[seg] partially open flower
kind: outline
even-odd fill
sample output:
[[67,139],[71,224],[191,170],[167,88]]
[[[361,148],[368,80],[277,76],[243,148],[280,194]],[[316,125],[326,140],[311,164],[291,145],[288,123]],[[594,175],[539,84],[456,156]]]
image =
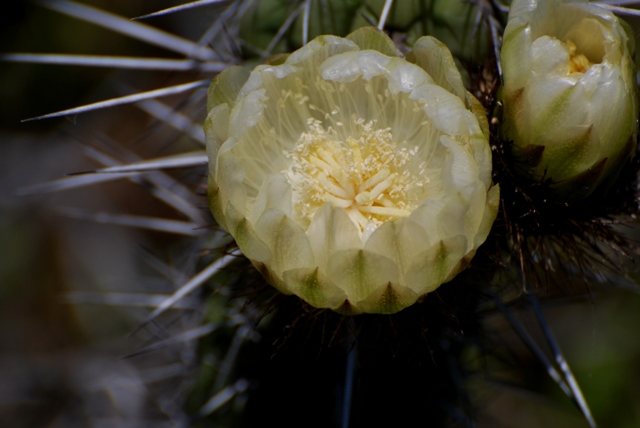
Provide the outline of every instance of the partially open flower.
[[504,136],[514,142],[514,153],[524,164],[522,169],[536,180],[551,180],[553,188],[561,198],[578,199],[588,196],[600,185],[604,188],[613,181],[621,165],[635,152],[638,123],[638,106],[634,65],[631,56],[633,49],[633,37],[627,34],[625,25],[610,12],[585,0],[515,0],[512,4],[501,53],[504,82],[503,97],[505,111]]
[[322,35],[286,58],[280,65],[261,65],[251,72],[237,66],[224,72],[211,84],[209,99],[209,115],[205,124],[210,160],[210,205],[217,222],[235,238],[239,247],[271,284],[284,293],[298,295],[313,306],[348,313],[391,313],[401,310],[450,279],[463,269],[487,236],[497,213],[499,190],[491,181],[491,155],[486,135],[486,117],[478,102],[466,91],[448,50],[437,40],[427,37],[420,40],[408,57],[414,64],[402,58],[390,39],[373,28],[363,28],[344,38]]

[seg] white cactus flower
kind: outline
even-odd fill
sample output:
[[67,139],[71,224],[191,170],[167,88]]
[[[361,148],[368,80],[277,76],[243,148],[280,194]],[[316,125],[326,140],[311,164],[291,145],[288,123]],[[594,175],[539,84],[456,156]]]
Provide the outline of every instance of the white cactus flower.
[[409,57],[416,65],[402,58],[389,38],[372,28],[364,28],[345,38],[320,36],[276,65],[261,65],[251,72],[237,66],[224,72],[211,84],[209,100],[209,114],[205,124],[210,162],[210,205],[216,219],[236,240],[239,247],[272,285],[285,294],[296,294],[315,307],[329,308],[345,314],[397,312],[452,278],[463,269],[486,238],[497,213],[499,189],[491,183],[491,155],[486,135],[486,118],[480,104],[465,90],[448,49],[431,37],[421,39]]
[[561,198],[578,199],[588,196],[601,184],[603,189],[610,185],[623,163],[635,153],[638,124],[638,105],[634,64],[631,56],[633,51],[633,36],[628,34],[624,23],[607,10],[586,0],[513,0],[504,36],[501,57],[504,81],[503,95],[505,119],[503,135],[514,143],[514,156],[524,162],[522,170],[537,180],[551,180],[552,188]]

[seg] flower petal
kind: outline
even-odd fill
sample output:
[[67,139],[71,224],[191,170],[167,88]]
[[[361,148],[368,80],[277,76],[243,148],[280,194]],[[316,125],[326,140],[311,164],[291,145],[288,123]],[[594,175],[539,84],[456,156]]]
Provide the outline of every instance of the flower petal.
[[386,73],[386,68],[391,59],[387,56],[372,50],[356,52],[348,52],[332,56],[323,62],[320,66],[319,70],[323,79],[329,81],[334,81],[340,83],[345,83],[352,82],[361,76],[368,81],[373,77]]
[[320,36],[308,43],[300,49],[290,54],[286,61],[287,64],[296,65],[307,70],[315,72],[320,64],[330,57],[345,52],[354,51],[358,51],[358,47],[353,41],[334,36],[327,35]]
[[447,149],[448,153],[447,159],[444,161],[443,174],[442,178],[444,187],[452,189],[454,188],[458,189],[463,188],[478,181],[479,172],[477,162],[468,149],[461,145],[450,137],[443,135],[440,139],[440,143]]
[[450,273],[454,270],[466,253],[467,241],[463,236],[459,236],[444,240],[435,244],[433,247],[417,256],[416,261],[410,268],[407,274],[407,286],[421,295],[426,294],[434,290],[449,277]]
[[399,271],[397,265],[387,258],[364,250],[344,250],[332,253],[328,265],[328,276],[332,282],[345,291],[351,304],[358,306],[359,302],[365,299],[373,292],[390,284],[395,285],[399,284]]
[[218,153],[215,170],[215,182],[219,185],[218,194],[223,212],[225,212],[228,203],[232,204],[243,212],[245,210],[247,197],[243,184],[245,176],[243,167],[233,154],[233,147],[236,142],[230,139],[222,145]]
[[207,104],[207,112],[209,112],[214,108],[222,104],[228,104],[230,109],[234,106],[240,91],[243,86],[249,78],[250,73],[246,68],[235,66],[227,69],[217,75],[212,82],[209,88]]
[[486,197],[486,207],[476,235],[474,239],[474,247],[478,248],[487,238],[498,213],[500,198],[500,189],[498,184],[489,190]]
[[[216,159],[220,148],[228,138],[229,124],[229,108],[227,104],[221,104],[210,110],[204,126],[207,145],[207,154],[209,159]],[[215,176],[211,173],[211,177]]]
[[[264,108],[263,99],[265,98],[266,90],[264,89],[258,89],[251,92],[240,99],[236,107],[232,111],[230,121],[230,136],[238,139],[246,132],[257,124],[260,120],[263,114]],[[251,74],[256,76],[256,73]]]
[[398,59],[399,60],[391,60],[388,66],[388,73],[387,78],[389,81],[389,89],[392,93],[405,92],[410,92],[418,87],[429,84],[434,84],[433,80],[422,68],[402,60]]
[[365,245],[366,250],[383,256],[394,261],[400,271],[400,280],[404,284],[404,277],[406,272],[417,255],[425,251],[430,247],[429,243],[433,241],[433,237],[422,226],[406,218],[393,221],[389,221],[379,226],[367,241]]
[[343,209],[332,207],[329,203],[325,203],[315,214],[307,232],[314,254],[316,262],[321,268],[326,269],[328,265],[331,254],[337,251],[356,249],[362,249],[362,243],[357,229],[353,222]]
[[303,268],[299,269],[295,269],[284,272],[284,280],[291,291],[316,308],[328,308],[335,309],[341,306],[347,297],[344,291],[337,287],[321,273],[319,268]]
[[298,268],[310,268],[314,267],[314,258],[309,241],[303,229],[295,222],[280,211],[272,210],[264,213],[255,226],[258,236],[267,246],[272,254],[270,267],[274,274],[281,278],[283,273],[286,271]]
[[252,224],[256,224],[260,218],[266,211],[275,210],[284,213],[288,218],[293,218],[292,191],[291,186],[284,175],[280,174],[273,174],[265,180],[251,209],[247,218]]
[[364,312],[368,313],[385,314],[393,314],[415,303],[418,299],[419,295],[409,288],[402,286],[395,286],[389,283],[371,292],[367,298],[358,303],[358,308]]
[[265,243],[259,238],[250,222],[246,219],[242,219],[238,224],[233,234],[236,240],[237,245],[241,248],[244,255],[251,260],[256,262],[268,264],[271,260],[271,252]]
[[400,53],[391,39],[383,32],[373,27],[367,26],[369,27],[363,27],[356,30],[347,36],[346,39],[353,41],[361,50],[374,50],[383,54],[389,57],[399,57]]
[[452,54],[444,44],[433,37],[429,36],[423,36],[414,45],[412,51],[407,55],[407,59],[422,68],[427,72],[437,85],[457,96],[464,102],[466,101],[466,91],[460,74],[455,65]]
[[471,112],[467,110],[462,100],[453,94],[438,86],[434,85],[424,85],[411,92],[410,98],[419,101],[423,103],[423,110],[429,119],[432,125],[443,132],[449,135],[473,135],[482,133],[477,121]]

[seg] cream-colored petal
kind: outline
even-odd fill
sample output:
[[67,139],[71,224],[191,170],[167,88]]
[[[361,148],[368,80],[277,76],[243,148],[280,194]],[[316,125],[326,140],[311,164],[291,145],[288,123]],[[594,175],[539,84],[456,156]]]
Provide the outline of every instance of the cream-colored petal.
[[421,68],[417,66],[400,59],[393,60],[393,58],[388,65],[388,71],[387,78],[389,82],[388,88],[392,93],[405,92],[410,92],[421,86],[435,83],[431,77]]
[[587,114],[587,106],[582,103],[571,103],[576,99],[583,99],[584,89],[567,78],[542,78],[532,79],[525,91],[528,100],[527,110],[531,124],[530,129],[535,130],[529,138],[540,132],[549,131],[566,126],[574,126],[586,124]]
[[[534,40],[531,34],[531,28],[528,21],[522,22],[518,17],[516,9],[511,9],[514,10],[513,15],[517,17],[510,21],[503,35],[503,41],[500,58],[503,72],[504,86],[505,92],[511,92],[516,91],[525,86],[528,80],[530,71],[532,67],[532,60],[529,53],[530,47]],[[516,2],[516,7],[523,4],[522,2]]]
[[249,93],[241,99],[239,101],[231,113],[230,122],[230,136],[237,139],[241,138],[243,134],[256,125],[260,120],[263,114],[264,107],[263,100],[265,97],[266,89],[259,89]]
[[[568,179],[589,167],[600,158],[601,154],[599,148],[598,137],[594,132],[593,126],[580,125],[582,126],[570,126],[559,128],[554,128],[537,136],[532,142],[537,145],[546,145],[542,158],[543,162],[536,170],[537,178],[542,179],[545,175],[558,182]],[[547,144],[554,141],[556,144]]]
[[209,88],[207,104],[207,112],[209,112],[214,108],[222,104],[228,104],[230,109],[235,105],[239,92],[250,76],[250,71],[242,67],[234,66],[223,71],[214,78]]
[[301,268],[291,270],[284,272],[284,280],[291,291],[316,308],[326,308],[335,309],[341,306],[347,298],[345,292],[336,286],[321,272],[319,268]]
[[474,245],[474,237],[480,229],[483,216],[487,208],[487,190],[483,183],[476,183],[473,185],[469,186],[469,192],[467,201],[468,207],[467,209],[463,211],[464,215],[462,222],[463,226],[461,229],[465,231],[465,235],[469,241],[468,244],[467,251],[471,251]]
[[[620,68],[600,67],[591,74],[591,69],[584,77],[584,84],[592,87],[590,105],[589,118],[598,134],[603,141],[613,141],[605,147],[611,153],[618,151],[626,142],[635,129],[635,123],[634,119],[637,112],[637,99],[627,95],[635,90],[635,85],[622,75]],[[609,108],[614,104],[617,108]],[[599,70],[598,77],[594,74]]]
[[266,211],[275,210],[282,212],[289,218],[293,218],[293,214],[292,191],[291,186],[284,175],[280,173],[275,173],[265,179],[264,183],[253,205],[249,212],[247,217],[251,224],[256,224],[260,218]]
[[233,148],[236,142],[231,139],[226,141],[218,152],[217,160],[215,170],[215,181],[219,187],[218,191],[221,205],[224,211],[229,202],[242,211],[246,209],[247,196],[243,184],[245,176],[244,169],[233,154]]
[[224,212],[224,208],[220,196],[219,187],[215,184],[215,180],[213,180],[211,172],[210,171],[209,175],[207,195],[208,197],[208,204],[210,208],[212,214],[217,224],[226,231],[230,230],[229,229],[226,224],[226,220]]
[[298,50],[290,54],[286,61],[286,64],[296,65],[310,71],[315,71],[320,64],[330,57],[345,52],[359,50],[358,46],[352,41],[339,37],[328,35],[324,35],[316,38]]
[[244,98],[249,94],[262,88],[263,80],[262,75],[259,71],[259,68],[256,69],[250,73],[246,81],[239,91],[238,96],[238,102]]
[[204,127],[206,140],[206,148],[209,161],[211,165],[215,165],[218,153],[221,147],[228,138],[229,124],[229,109],[227,104],[222,104],[211,109],[205,121]]
[[388,73],[387,72],[387,67],[391,60],[389,57],[373,50],[358,51],[357,59],[357,63],[362,71],[363,78],[367,81],[371,80],[373,77]]
[[440,130],[444,133],[450,135],[468,135],[481,134],[481,130],[476,119],[471,112],[467,110],[462,100],[439,86],[431,85],[424,85],[411,92],[410,99],[420,101],[423,105],[423,110],[433,126]]
[[362,75],[362,71],[357,62],[357,56],[359,52],[347,52],[342,54],[333,56],[326,59],[321,65],[319,70],[324,80],[333,81],[341,83],[345,83],[354,81]]
[[319,70],[321,75],[324,80],[342,83],[352,82],[361,76],[368,82],[371,78],[386,73],[386,68],[391,59],[387,56],[372,50],[356,52],[348,52],[332,56],[323,62],[320,66]]
[[481,245],[484,243],[487,238],[497,216],[500,200],[500,191],[499,184],[491,188],[487,194],[486,199],[486,207],[483,214],[482,219],[475,237],[474,238],[473,246],[477,249]]
[[[436,226],[440,239],[448,239],[458,235],[462,235],[469,239],[475,235],[476,229],[471,232],[465,223],[469,215],[475,215],[479,217],[476,223],[478,223],[481,218],[482,211],[473,213],[471,210],[477,207],[472,207],[469,199],[471,195],[466,194],[459,190],[456,194],[451,195],[446,205],[435,220]],[[464,249],[463,254],[469,251],[469,247]],[[484,209],[484,203],[481,208]],[[467,244],[472,246],[472,243]],[[470,189],[463,189],[468,191]]]
[[422,227],[428,232],[429,236],[428,241],[424,244],[430,248],[436,242],[443,238],[439,235],[438,227],[433,227],[437,220],[440,214],[445,208],[451,196],[448,193],[446,199],[432,199],[425,201],[418,207],[414,210],[408,218]]
[[246,219],[242,219],[237,225],[232,234],[234,237],[238,246],[242,252],[247,258],[256,262],[268,264],[270,263],[272,256],[271,252],[267,246],[258,236],[250,222]]
[[399,270],[396,264],[388,258],[363,250],[343,250],[332,253],[328,265],[328,276],[335,285],[345,291],[350,302],[357,306],[359,302],[365,299],[373,292],[389,284],[399,285]]
[[[576,44],[578,51],[586,56],[592,63],[601,63],[605,58],[607,51],[610,52],[606,60],[618,62],[620,59],[620,50],[613,48],[612,44],[619,44],[620,40],[615,40],[611,31],[602,24],[599,20],[591,18],[585,18],[577,25],[571,28],[566,34],[566,38]],[[618,54],[612,54],[615,49]]]
[[437,243],[430,249],[418,255],[416,262],[410,267],[407,276],[407,286],[420,295],[426,294],[436,289],[449,275],[456,267],[466,253],[467,241],[465,237],[461,236],[457,236]]
[[390,57],[399,57],[401,55],[392,40],[383,32],[374,27],[363,27],[356,30],[345,38],[352,41],[362,50],[374,50]]
[[466,94],[466,104],[477,119],[483,134],[485,140],[489,140],[490,136],[489,124],[486,112],[483,105],[472,95],[468,91]]
[[465,102],[466,98],[466,90],[463,84],[461,76],[455,65],[452,54],[444,44],[433,37],[429,36],[424,36],[415,43],[411,52],[407,54],[407,59],[416,64],[426,71],[431,77],[437,85],[457,96],[461,101]]
[[394,261],[399,268],[400,274],[400,281],[404,283],[404,277],[406,272],[417,255],[425,251],[430,247],[429,243],[434,239],[426,229],[408,218],[386,222],[377,228],[370,238],[366,241],[365,250],[384,256],[389,259]]
[[368,313],[383,314],[393,314],[415,303],[418,299],[419,295],[409,288],[402,286],[395,286],[389,283],[371,292],[367,298],[357,303],[357,307],[364,312]]
[[362,249],[362,243],[357,228],[342,208],[333,208],[330,203],[325,203],[315,214],[308,229],[307,234],[312,247],[317,265],[324,269],[328,269],[328,264],[330,255],[338,251],[356,249]]
[[532,68],[531,72],[538,75],[545,76],[554,75],[563,77],[569,75],[569,49],[567,45],[554,37],[548,36],[544,36],[535,40],[531,47]]
[[314,258],[309,241],[303,229],[295,222],[280,211],[272,210],[264,213],[257,223],[255,229],[259,237],[267,246],[272,253],[270,267],[277,276],[282,277],[283,272],[294,269],[301,268],[310,268],[315,266]]
[[492,156],[491,149],[486,139],[484,138],[473,137],[470,144],[472,152],[477,163],[479,178],[488,190],[492,184]]
[[479,177],[478,164],[472,154],[468,149],[461,145],[451,138],[443,135],[440,139],[440,143],[448,150],[448,157],[444,163],[442,180],[445,188],[454,189],[460,189],[477,182]]
[[229,233],[233,235],[241,222],[245,221],[244,213],[235,207],[232,202],[227,202],[223,205],[221,204],[224,211],[225,226]]

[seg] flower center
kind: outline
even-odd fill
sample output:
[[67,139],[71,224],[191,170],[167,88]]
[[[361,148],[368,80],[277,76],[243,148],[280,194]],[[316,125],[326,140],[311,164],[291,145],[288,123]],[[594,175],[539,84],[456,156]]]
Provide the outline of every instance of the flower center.
[[570,58],[569,59],[569,74],[576,73],[584,73],[594,64],[583,54],[577,52],[577,47],[571,40],[567,39],[566,44],[569,49]]
[[[419,148],[398,148],[389,129],[375,129],[376,121],[366,122],[354,117],[352,128],[354,132],[343,141],[332,127],[325,129],[319,120],[308,119],[309,131],[301,135],[293,150],[284,153],[292,162],[290,168],[283,172],[292,186],[294,195],[294,203],[299,214],[310,221],[316,212],[326,201],[337,207],[343,208],[362,234],[369,235],[384,221],[408,216],[415,207],[420,189],[431,181],[425,174],[425,162],[414,169],[409,167]],[[343,127],[343,123],[335,122],[337,127]]]

